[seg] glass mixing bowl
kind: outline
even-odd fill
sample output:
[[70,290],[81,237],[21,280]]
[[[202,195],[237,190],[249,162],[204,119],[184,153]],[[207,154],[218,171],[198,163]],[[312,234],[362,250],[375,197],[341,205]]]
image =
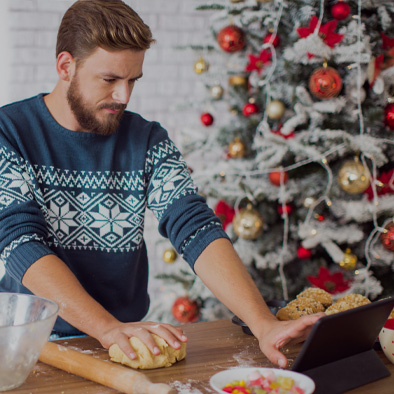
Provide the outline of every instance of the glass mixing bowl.
[[35,365],[42,349],[47,341],[55,323],[58,311],[58,305],[53,301],[43,298],[27,294],[5,293],[0,293],[0,391],[10,390],[23,384]]

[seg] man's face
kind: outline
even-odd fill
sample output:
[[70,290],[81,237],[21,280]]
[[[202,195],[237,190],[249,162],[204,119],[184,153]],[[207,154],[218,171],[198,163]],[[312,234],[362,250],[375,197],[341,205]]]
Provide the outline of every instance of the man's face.
[[99,47],[77,67],[76,65],[67,93],[67,99],[78,126],[78,131],[94,132],[103,135],[110,135],[117,130],[120,120],[127,105],[136,80],[142,77],[142,68],[145,51],[136,52],[131,50],[115,51],[107,51]]

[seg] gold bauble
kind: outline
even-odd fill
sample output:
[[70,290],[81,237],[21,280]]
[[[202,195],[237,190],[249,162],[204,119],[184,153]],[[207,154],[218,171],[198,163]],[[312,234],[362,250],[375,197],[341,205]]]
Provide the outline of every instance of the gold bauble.
[[245,76],[239,75],[230,76],[228,81],[230,86],[236,86],[246,88],[248,87],[248,78]]
[[224,90],[222,86],[218,84],[214,85],[210,88],[211,96],[215,99],[221,99],[224,93]]
[[364,192],[368,188],[370,184],[370,174],[367,168],[357,159],[345,162],[339,171],[337,178],[338,183],[341,188],[345,191],[350,194],[355,194]]
[[197,74],[201,74],[208,71],[209,69],[209,63],[205,61],[205,60],[202,56],[195,62],[194,67],[194,69]]
[[346,250],[344,253],[344,258],[343,260],[339,262],[340,267],[346,270],[353,270],[356,268],[357,260],[357,256],[351,253],[350,249],[346,249]]
[[253,240],[257,239],[259,235],[263,232],[263,221],[258,211],[252,208],[250,204],[245,208],[240,210],[235,216],[233,220],[233,227],[236,234],[240,237],[246,240]]
[[245,144],[240,140],[241,139],[237,137],[229,144],[228,149],[228,153],[230,157],[235,158],[243,158],[245,155],[246,149]]
[[175,250],[171,248],[167,249],[166,249],[163,254],[163,259],[166,263],[170,264],[174,263],[177,258],[177,254]]
[[279,100],[272,100],[268,105],[266,109],[267,114],[270,119],[275,120],[279,120],[283,115],[285,111],[285,107],[283,103]]

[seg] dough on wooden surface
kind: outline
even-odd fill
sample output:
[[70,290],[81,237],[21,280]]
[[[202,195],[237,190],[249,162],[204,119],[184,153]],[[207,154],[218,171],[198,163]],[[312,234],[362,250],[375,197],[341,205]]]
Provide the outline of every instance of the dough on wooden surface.
[[126,356],[116,343],[109,348],[109,355],[112,361],[120,363],[136,369],[152,369],[170,366],[186,357],[186,343],[181,342],[181,349],[173,349],[164,339],[154,334],[151,334],[161,352],[161,355],[154,355],[140,339],[136,337],[131,337],[129,341],[137,356],[136,360],[132,360]]

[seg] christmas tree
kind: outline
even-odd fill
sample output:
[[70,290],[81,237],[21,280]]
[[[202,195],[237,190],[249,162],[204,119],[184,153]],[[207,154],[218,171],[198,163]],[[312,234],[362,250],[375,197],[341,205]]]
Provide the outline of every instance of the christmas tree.
[[[215,0],[197,6],[210,17],[210,31],[200,46],[192,46],[196,54],[195,70],[205,87],[205,99],[193,103],[200,125],[183,131],[182,152],[200,192],[219,216],[237,251],[266,300],[290,300],[306,287],[317,286],[339,297],[349,293],[360,293],[373,300],[394,294],[394,194],[394,3],[390,0]],[[170,321],[208,320],[224,317],[228,313],[185,265],[178,263],[169,246],[165,260],[170,266],[160,277],[163,281],[163,297],[152,308],[150,317]]]

